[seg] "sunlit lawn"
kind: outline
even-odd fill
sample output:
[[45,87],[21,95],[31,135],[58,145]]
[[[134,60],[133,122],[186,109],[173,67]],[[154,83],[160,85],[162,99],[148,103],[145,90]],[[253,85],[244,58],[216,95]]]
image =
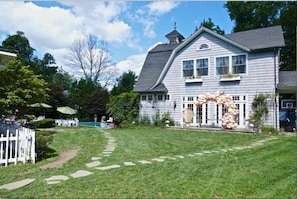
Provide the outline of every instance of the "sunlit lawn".
[[[296,155],[297,144],[295,136],[275,136],[279,139],[267,141],[263,145],[252,148],[224,152],[219,150],[240,146],[247,146],[260,140],[264,140],[271,137],[270,135],[257,135],[238,133],[201,131],[195,130],[179,130],[155,128],[118,129],[106,130],[116,139],[116,149],[109,157],[102,157],[102,153],[108,141],[102,132],[97,128],[80,127],[78,128],[64,128],[62,133],[54,134],[54,141],[50,147],[58,153],[72,149],[79,149],[79,154],[68,162],[61,168],[55,168],[42,170],[38,167],[54,159],[58,156],[32,164],[4,167],[0,167],[0,185],[28,178],[36,179],[31,185],[11,191],[0,189],[0,198],[22,198],[26,197],[37,198],[296,198],[296,170],[297,166]],[[93,168],[87,168],[85,164],[91,162],[91,158],[101,156],[101,167],[117,164],[122,167],[103,171]],[[55,175],[68,175],[69,180],[53,185],[47,185],[44,179]],[[73,178],[69,175],[79,170],[88,170],[94,174],[80,178]],[[163,163],[151,160],[161,156],[176,157],[175,161],[167,158]],[[201,155],[189,156],[190,154],[199,153],[205,151],[220,151],[220,152]],[[134,162],[136,166],[125,166],[123,162]],[[140,160],[151,161],[151,164],[140,164]],[[177,155],[185,157],[178,159]]]

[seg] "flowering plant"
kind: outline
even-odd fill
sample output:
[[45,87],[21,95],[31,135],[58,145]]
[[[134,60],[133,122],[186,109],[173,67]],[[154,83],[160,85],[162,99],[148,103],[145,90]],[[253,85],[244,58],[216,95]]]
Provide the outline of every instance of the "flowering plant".
[[208,93],[205,95],[200,95],[198,96],[198,100],[193,103],[198,107],[207,102],[207,101],[211,101],[215,102],[219,105],[223,105],[222,104],[228,109],[228,112],[225,113],[222,118],[222,127],[225,129],[233,129],[237,127],[237,123],[238,117],[239,112],[236,106],[231,99],[231,97],[227,95],[224,94],[224,92],[219,92],[219,91],[212,95]]

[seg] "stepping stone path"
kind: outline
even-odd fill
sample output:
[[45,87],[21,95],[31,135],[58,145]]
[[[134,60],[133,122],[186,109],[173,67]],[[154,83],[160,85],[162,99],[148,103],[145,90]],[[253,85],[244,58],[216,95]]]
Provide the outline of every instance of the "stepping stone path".
[[[103,157],[110,156],[116,147],[116,142],[112,135],[108,132],[104,131],[100,129],[100,130],[108,140],[108,143],[103,152],[96,157],[92,157],[90,163],[86,163],[86,167],[104,171],[105,170],[115,169],[121,167],[121,165],[117,164],[106,166],[97,167],[102,163],[100,161]],[[210,151],[203,151],[191,154],[185,155],[188,157],[204,156],[205,155],[215,153],[226,153],[230,151],[249,149],[264,145],[264,143],[272,140],[279,139],[276,137],[270,137],[265,139],[254,142],[249,145],[245,146],[238,146],[227,149],[223,149]],[[137,163],[144,164],[151,164],[154,162],[163,162],[166,160],[172,160],[183,159],[186,157],[183,155],[176,155],[172,157],[166,156],[162,156],[150,159],[150,161],[146,160],[139,160],[135,162],[123,162],[123,166],[136,166]],[[14,190],[24,186],[26,186],[36,180],[34,179],[23,179],[25,180],[18,181],[0,186],[0,189]],[[47,184],[56,184],[69,179],[69,177],[64,175],[57,175],[44,179]],[[88,176],[94,173],[87,170],[79,170],[69,175],[74,178],[79,178]]]

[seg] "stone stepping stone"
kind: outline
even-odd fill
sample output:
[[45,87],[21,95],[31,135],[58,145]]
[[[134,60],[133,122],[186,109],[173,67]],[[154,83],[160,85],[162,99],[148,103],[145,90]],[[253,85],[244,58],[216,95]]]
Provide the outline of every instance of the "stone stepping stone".
[[192,157],[196,156],[192,154],[189,154],[187,156]]
[[124,165],[127,166],[132,166],[137,165],[132,162],[124,162]]
[[152,162],[145,160],[139,160],[141,161],[137,161],[143,164],[151,164]]
[[159,162],[164,162],[166,160],[159,158],[155,158],[151,159],[151,160]]
[[25,180],[18,181],[11,183],[0,186],[0,189],[4,189],[11,190],[17,189],[21,187],[23,187],[30,184],[31,183],[36,179],[23,179]]
[[93,167],[99,166],[101,163],[100,161],[93,161],[95,162],[87,163],[86,162],[86,166],[90,168]]
[[94,173],[84,170],[80,170],[76,172],[71,174],[70,175],[74,178],[84,177],[90,175]]
[[164,156],[160,156],[159,158],[166,159],[176,160],[176,158]]
[[91,160],[96,161],[96,160],[100,160],[102,158],[100,157],[92,157]]
[[106,155],[102,155],[106,157],[111,155],[108,154],[104,154]]
[[175,157],[183,159],[184,157],[185,156],[179,155],[175,155]]
[[228,150],[226,149],[221,149],[221,152],[228,152]]
[[107,170],[111,169],[118,168],[121,166],[119,165],[112,165],[108,166],[102,167],[97,167],[94,169],[103,170]]
[[233,147],[233,149],[238,150],[243,150],[245,148],[241,147]]
[[219,151],[218,151],[215,150],[210,152],[214,153],[220,153],[220,151]]
[[201,153],[193,153],[196,155],[200,155],[200,156],[205,154]]
[[203,153],[208,154],[213,153],[210,151],[203,151]]
[[103,154],[111,154],[113,152],[108,151],[104,151]]
[[59,175],[57,176],[53,176],[49,178],[46,178],[45,181],[47,181],[47,184],[56,184],[61,182],[62,181],[68,180],[70,178],[68,177],[63,175]]

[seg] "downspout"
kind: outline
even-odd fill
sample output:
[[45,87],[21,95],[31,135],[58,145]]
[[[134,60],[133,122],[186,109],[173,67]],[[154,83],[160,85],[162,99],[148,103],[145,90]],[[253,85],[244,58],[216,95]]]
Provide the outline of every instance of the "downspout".
[[278,125],[277,108],[278,110],[277,99],[277,71],[275,70],[278,70],[277,65],[278,67],[276,60],[276,58],[277,54],[279,58],[279,53],[280,53],[279,49],[275,48],[274,49],[274,106],[275,122],[275,128],[279,130]]

